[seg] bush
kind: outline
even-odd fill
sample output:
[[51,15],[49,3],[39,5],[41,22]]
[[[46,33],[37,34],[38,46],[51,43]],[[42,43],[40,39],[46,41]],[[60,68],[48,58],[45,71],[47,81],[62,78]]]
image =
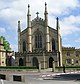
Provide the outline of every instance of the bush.
[[[80,66],[65,66],[65,68],[80,68]],[[63,68],[63,66],[58,66],[60,67],[55,67],[58,68]]]
[[33,66],[35,67],[29,66],[0,66],[0,69],[37,69],[37,67]]

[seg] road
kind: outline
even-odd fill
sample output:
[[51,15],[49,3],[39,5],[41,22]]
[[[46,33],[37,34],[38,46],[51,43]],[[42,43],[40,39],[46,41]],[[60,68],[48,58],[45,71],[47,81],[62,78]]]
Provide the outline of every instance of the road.
[[24,74],[25,78],[25,82],[14,82],[12,81],[0,80],[0,84],[65,84],[63,83],[68,84],[80,84],[80,73],[75,73],[69,74],[65,73],[67,74],[60,74],[54,75],[54,73],[31,73],[27,74]]

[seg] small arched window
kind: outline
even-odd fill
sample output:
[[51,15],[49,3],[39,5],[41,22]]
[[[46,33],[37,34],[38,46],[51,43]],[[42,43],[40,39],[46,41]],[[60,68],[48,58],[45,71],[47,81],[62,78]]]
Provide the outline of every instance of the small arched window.
[[42,48],[42,35],[39,33],[38,32],[35,36],[35,48]]
[[52,39],[52,50],[55,50],[55,41],[56,40]]
[[23,43],[23,52],[26,51],[26,44],[24,40]]

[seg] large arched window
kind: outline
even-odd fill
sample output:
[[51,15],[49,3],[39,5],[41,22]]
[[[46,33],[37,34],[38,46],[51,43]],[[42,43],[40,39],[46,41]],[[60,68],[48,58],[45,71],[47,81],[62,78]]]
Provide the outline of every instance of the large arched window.
[[56,40],[52,39],[52,50],[55,50],[55,41]]
[[23,43],[23,52],[26,51],[26,44],[24,40]]
[[42,48],[42,35],[39,33],[38,32],[35,36],[35,48]]

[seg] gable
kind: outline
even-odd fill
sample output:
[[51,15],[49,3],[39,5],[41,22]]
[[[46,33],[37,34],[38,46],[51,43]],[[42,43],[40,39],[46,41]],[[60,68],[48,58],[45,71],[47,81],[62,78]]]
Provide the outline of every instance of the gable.
[[38,17],[36,17],[33,21],[32,19],[31,25],[32,27],[37,24],[43,25],[44,27],[45,22],[42,18]]

